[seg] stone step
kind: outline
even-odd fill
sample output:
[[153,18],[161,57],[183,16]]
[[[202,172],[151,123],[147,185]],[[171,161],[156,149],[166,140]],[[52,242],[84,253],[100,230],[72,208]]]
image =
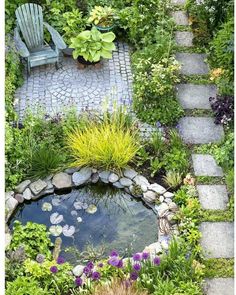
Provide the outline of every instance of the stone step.
[[203,154],[192,154],[193,167],[195,176],[199,176],[222,177],[223,175],[223,171],[221,167],[217,165],[216,161],[215,160],[211,155]]
[[179,5],[180,7],[180,5],[184,6],[186,4],[186,0],[171,0],[171,4],[174,5]]
[[211,279],[206,279],[205,281],[203,291],[204,289],[204,294],[209,295],[234,295],[234,279],[232,278],[215,278]]
[[234,226],[233,222],[204,222],[200,224],[200,229],[202,236],[200,240],[200,245],[202,246],[206,258],[234,258]]
[[180,119],[179,124],[179,132],[184,142],[190,144],[203,144],[219,142],[224,138],[224,133],[222,125],[217,125],[214,123],[214,119],[210,117],[184,117]]
[[182,66],[180,73],[186,75],[199,75],[208,74],[209,72],[209,68],[207,64],[206,64],[204,60],[207,58],[206,54],[190,53],[176,53],[176,58],[180,63]]
[[178,25],[188,26],[189,24],[187,13],[185,11],[179,10],[180,11],[175,11],[171,13],[171,15],[173,18],[177,26]]
[[209,97],[215,97],[217,93],[217,89],[216,86],[212,85],[205,85],[185,84],[179,84],[176,86],[177,92],[177,97],[180,103],[184,109],[211,109],[210,103],[209,101]]
[[175,40],[178,46],[179,44],[179,46],[192,47],[193,45],[193,33],[188,31],[176,31],[175,34]]
[[208,210],[223,210],[227,209],[227,204],[229,200],[226,186],[224,185],[197,185],[197,189],[200,203],[201,203],[203,209]]

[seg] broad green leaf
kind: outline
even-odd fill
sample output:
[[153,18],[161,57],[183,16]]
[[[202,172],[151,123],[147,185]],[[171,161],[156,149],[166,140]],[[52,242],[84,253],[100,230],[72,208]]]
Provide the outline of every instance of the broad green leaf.
[[106,32],[108,33],[103,33],[102,36],[102,41],[108,42],[112,42],[115,38],[116,37],[114,33],[112,32]]
[[111,51],[116,49],[115,44],[113,43],[102,42],[102,48],[106,50],[110,50]]
[[101,56],[105,58],[109,58],[107,59],[112,58],[112,53],[110,51],[106,50],[103,49],[101,52]]
[[91,31],[91,35],[93,40],[96,41],[100,41],[101,39],[101,34],[94,26]]
[[81,32],[78,36],[80,39],[85,40],[89,40],[91,34],[92,33],[88,30]]

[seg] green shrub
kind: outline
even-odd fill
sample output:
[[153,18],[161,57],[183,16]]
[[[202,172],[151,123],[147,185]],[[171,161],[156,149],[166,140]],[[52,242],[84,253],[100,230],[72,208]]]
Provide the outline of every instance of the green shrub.
[[179,172],[171,171],[167,171],[166,175],[163,178],[164,181],[169,187],[174,188],[178,187],[182,182],[182,178]]
[[228,192],[233,195],[234,193],[234,169],[231,169],[231,171],[230,169],[226,175],[226,181]]
[[24,247],[25,253],[28,257],[34,259],[36,258],[37,254],[41,254],[46,255],[46,257],[50,258],[51,256],[50,248],[52,247],[52,244],[49,238],[49,234],[46,229],[46,226],[44,225],[31,222],[27,222],[27,224],[26,225],[22,225],[19,221],[15,221],[14,223],[12,240],[10,245],[10,249],[15,250],[19,247],[22,246]]
[[15,281],[7,283],[6,295],[13,295],[11,294],[20,295],[33,295],[31,294],[38,295],[48,295],[50,294],[46,291],[48,290],[44,290],[40,287],[38,282],[29,277],[26,277],[18,276]]
[[127,166],[127,164],[133,160],[138,149],[138,145],[136,142],[136,137],[134,133],[120,125],[116,120],[112,121],[106,119],[102,122],[92,122],[83,130],[77,128],[72,132],[68,134],[67,143],[72,155],[75,160],[72,166],[93,166],[106,169],[112,169],[119,170]]

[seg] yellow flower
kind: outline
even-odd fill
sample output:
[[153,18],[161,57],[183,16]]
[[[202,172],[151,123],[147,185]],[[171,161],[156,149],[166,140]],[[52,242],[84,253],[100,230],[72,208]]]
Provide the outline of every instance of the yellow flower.
[[212,81],[219,77],[220,76],[224,73],[224,69],[220,68],[216,68],[211,71],[210,80],[212,80]]

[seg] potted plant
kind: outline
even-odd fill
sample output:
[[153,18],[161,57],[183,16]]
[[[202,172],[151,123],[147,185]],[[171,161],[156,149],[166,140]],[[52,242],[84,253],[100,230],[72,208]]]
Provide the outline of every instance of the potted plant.
[[105,7],[99,6],[95,6],[90,13],[90,18],[89,16],[88,22],[93,24],[98,30],[103,31],[110,31],[114,26],[114,22],[116,18],[115,11],[113,8],[106,6]]
[[107,58],[108,59],[112,57],[112,51],[116,49],[114,42],[113,42],[115,38],[115,34],[112,32],[101,33],[94,27],[90,30],[86,30],[77,35],[77,37],[71,39],[71,44],[69,47],[74,49],[73,52],[73,58],[78,59],[79,63],[85,65],[89,65],[97,63],[103,58]]

